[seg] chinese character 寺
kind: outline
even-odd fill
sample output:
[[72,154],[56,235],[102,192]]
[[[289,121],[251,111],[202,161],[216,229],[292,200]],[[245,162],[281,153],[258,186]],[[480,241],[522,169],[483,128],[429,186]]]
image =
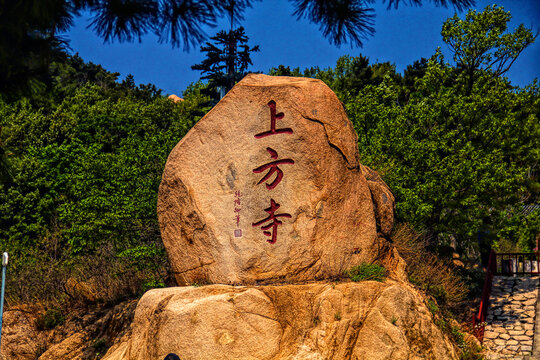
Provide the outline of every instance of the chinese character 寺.
[[281,112],[276,114],[276,103],[273,99],[267,104],[270,108],[271,116],[271,123],[270,130],[265,132],[260,133],[255,135],[255,138],[259,139],[268,136],[282,133],[291,134],[294,132],[291,128],[286,128],[276,129],[276,120],[283,119],[285,115]]
[[[254,173],[260,173],[268,169],[268,171],[266,174],[257,184],[258,185],[265,181],[273,174],[277,172],[275,179],[270,183],[265,184],[268,190],[274,189],[281,181],[283,177],[283,171],[277,165],[284,164],[294,164],[294,160],[290,159],[283,159],[281,160],[277,160],[263,165],[253,170]],[[268,151],[272,159],[278,159],[278,153],[270,147],[267,147],[267,151]]]
[[[270,244],[274,244],[277,239],[277,227],[283,223],[277,218],[280,217],[290,218],[293,217],[289,214],[284,213],[280,214],[274,214],[277,209],[281,206],[272,199],[271,200],[270,207],[264,210],[266,212],[270,215],[264,219],[252,224],[253,227],[256,227],[260,225],[264,235],[272,237],[267,240]],[[262,224],[269,222],[266,226]],[[271,227],[272,231],[266,231],[270,229]]]

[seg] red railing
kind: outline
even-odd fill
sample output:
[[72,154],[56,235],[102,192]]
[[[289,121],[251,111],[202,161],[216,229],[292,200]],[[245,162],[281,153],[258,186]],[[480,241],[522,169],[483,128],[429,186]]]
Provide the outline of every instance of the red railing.
[[478,312],[478,314],[474,314],[472,320],[474,335],[482,342],[483,340],[487,310],[489,306],[489,300],[491,292],[492,281],[495,274],[497,270],[497,260],[496,253],[491,249],[482,294],[482,296]]
[[498,275],[536,275],[540,274],[540,253],[496,253],[491,249],[488,263],[481,300],[478,313],[473,315],[472,324],[473,322],[474,335],[482,342],[483,340],[487,310],[489,306],[489,301],[493,280],[493,276]]

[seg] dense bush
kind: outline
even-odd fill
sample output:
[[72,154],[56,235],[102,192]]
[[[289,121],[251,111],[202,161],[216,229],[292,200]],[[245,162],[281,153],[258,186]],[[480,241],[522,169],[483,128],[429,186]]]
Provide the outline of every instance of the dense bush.
[[200,95],[197,85],[187,90],[184,102],[175,103],[146,87],[136,88],[129,77],[127,82],[104,86],[89,82],[76,82],[77,86],[61,83],[54,85],[62,95],[58,103],[53,99],[45,105],[34,99],[25,99],[12,103],[0,102],[2,134],[2,148],[6,155],[6,176],[0,185],[0,243],[2,250],[10,253],[12,261],[9,271],[8,294],[9,303],[38,300],[60,302],[65,298],[105,301],[138,293],[149,287],[162,286],[167,278],[168,265],[161,241],[156,213],[157,191],[166,159],[170,151],[207,109],[207,99]]

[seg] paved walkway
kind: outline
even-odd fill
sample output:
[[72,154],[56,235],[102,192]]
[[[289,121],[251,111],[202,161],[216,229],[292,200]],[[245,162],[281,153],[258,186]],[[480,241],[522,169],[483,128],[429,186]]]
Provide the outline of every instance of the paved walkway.
[[[540,344],[533,344],[535,332],[535,320],[540,323],[540,319],[537,315],[539,276],[529,277],[495,276],[494,278],[487,317],[484,338],[484,345],[487,351],[486,359],[524,359],[540,359],[536,356],[540,353]],[[536,343],[540,342],[540,334],[536,338]],[[536,327],[536,331],[540,333],[540,325]]]
[[533,349],[533,353],[531,359],[540,359],[540,300],[536,305],[536,314],[535,327],[534,334]]

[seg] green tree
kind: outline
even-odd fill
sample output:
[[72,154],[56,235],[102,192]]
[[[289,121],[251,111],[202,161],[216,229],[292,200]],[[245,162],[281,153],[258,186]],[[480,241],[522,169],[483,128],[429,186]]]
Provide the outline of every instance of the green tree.
[[466,82],[467,94],[471,93],[475,77],[481,72],[490,72],[495,78],[507,72],[518,57],[526,47],[533,43],[536,38],[532,31],[521,24],[512,32],[507,32],[507,25],[511,18],[510,12],[505,12],[503,8],[494,6],[487,6],[483,12],[469,11],[463,21],[456,15],[444,22],[441,33],[444,42],[449,46],[453,53],[453,58],[457,65],[466,75]]
[[[538,118],[540,107],[539,86],[537,82],[523,89],[515,88],[500,74],[487,67],[475,69],[474,80],[470,88],[469,73],[445,63],[443,56],[438,53],[425,66],[419,63],[413,86],[408,85],[407,102],[398,101],[404,84],[391,77],[385,77],[379,85],[369,85],[363,88],[355,99],[344,103],[359,134],[361,156],[364,163],[379,170],[396,195],[398,214],[401,220],[411,223],[419,230],[425,230],[431,237],[434,246],[456,240],[461,251],[475,245],[480,233],[490,233],[496,236],[512,236],[511,241],[523,243],[522,249],[530,249],[538,230],[537,213],[523,215],[522,206],[537,202],[539,185],[537,176],[540,153],[540,125]],[[467,17],[477,16],[483,28],[492,21],[500,26],[500,12],[489,7],[481,14],[470,11]],[[483,43],[483,38],[490,35],[483,32],[466,33],[459,42],[462,46]],[[516,225],[518,217],[523,220],[519,232]],[[511,44],[504,43],[503,48],[512,48]],[[446,22],[445,31],[451,31]],[[491,48],[496,53],[501,49]],[[463,48],[464,53],[472,52]]]
[[226,31],[219,31],[216,36],[212,37],[213,43],[208,42],[199,50],[206,53],[206,58],[199,64],[193,65],[191,69],[201,71],[202,75],[201,79],[209,79],[209,91],[216,91],[216,89],[222,88],[227,92],[233,87],[235,83],[241,80],[247,73],[248,66],[252,64],[250,53],[260,51],[258,46],[251,47],[247,45],[248,38],[246,35],[243,27]]
[[5,149],[4,148],[1,138],[2,132],[2,126],[0,126],[0,183],[5,183],[7,184],[11,179],[10,171],[9,170],[8,155]]
[[[26,98],[10,104],[0,101],[0,144],[9,157],[10,181],[0,181],[0,246],[12,255],[12,271],[8,285],[11,301],[54,300],[67,296],[65,286],[68,279],[103,284],[96,291],[106,299],[138,293],[148,287],[164,283],[167,278],[167,262],[159,234],[156,211],[157,191],[166,159],[172,148],[206,111],[209,99],[200,93],[201,84],[193,84],[185,93],[183,102],[175,103],[159,95],[159,90],[151,86],[135,86],[131,76],[122,82],[114,81],[116,76],[95,65],[83,62],[77,57],[51,67],[50,74],[53,95],[42,108]],[[107,289],[116,289],[107,296]]]
[[193,65],[191,68],[202,72],[202,79],[209,79],[207,91],[214,95],[214,101],[217,102],[224,93],[218,94],[218,92],[228,92],[239,81],[247,74],[248,65],[252,65],[250,53],[259,51],[259,46],[250,47],[247,43],[248,38],[243,27],[234,28],[235,20],[238,9],[237,0],[229,0],[226,9],[228,10],[230,22],[230,27],[229,31],[219,31],[216,36],[212,37],[213,43],[206,42],[206,45],[201,47],[200,51],[206,53],[206,58],[199,64]]
[[395,72],[395,66],[389,62],[369,64],[369,59],[363,55],[355,56],[344,55],[338,59],[334,68],[321,69],[317,67],[306,68],[302,73],[298,67],[291,70],[289,66],[280,65],[276,68],[271,68],[268,73],[273,76],[291,76],[317,78],[326,83],[338,96],[343,102],[347,102],[356,96],[363,87],[372,84],[380,84],[385,76],[389,76],[399,81],[401,76]]

